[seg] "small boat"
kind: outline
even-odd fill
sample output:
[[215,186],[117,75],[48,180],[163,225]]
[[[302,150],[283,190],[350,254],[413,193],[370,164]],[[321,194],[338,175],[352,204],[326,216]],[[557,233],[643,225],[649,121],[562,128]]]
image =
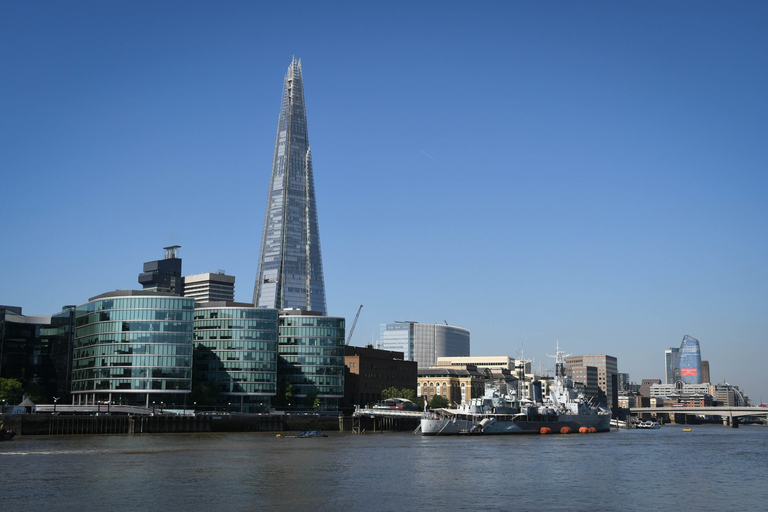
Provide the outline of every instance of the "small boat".
[[320,430],[313,430],[309,431],[301,431],[298,437],[300,438],[321,437],[328,437],[328,435],[321,432],[323,431]]
[[11,430],[2,429],[1,431],[0,429],[0,441],[10,441],[16,435],[15,431]]
[[660,428],[660,424],[654,421],[642,421],[636,425],[636,428],[641,429],[658,429]]

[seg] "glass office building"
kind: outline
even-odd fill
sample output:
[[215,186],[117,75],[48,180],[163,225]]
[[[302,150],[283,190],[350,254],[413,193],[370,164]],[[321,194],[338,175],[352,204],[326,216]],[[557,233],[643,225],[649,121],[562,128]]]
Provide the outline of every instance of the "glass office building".
[[275,309],[257,309],[254,305],[228,302],[207,302],[194,310],[194,383],[215,382],[220,390],[220,401],[218,405],[231,411],[248,412],[269,412],[272,399],[276,392],[278,313]]
[[93,298],[76,308],[72,377],[73,403],[83,404],[104,403],[152,406],[169,409],[186,407],[186,397],[191,389],[194,299],[181,297],[161,292],[124,290],[106,293]]
[[260,253],[260,260],[254,288],[253,303],[261,308],[278,309],[295,309],[326,314],[326,302],[312,166],[306,119],[301,62],[293,58],[284,80],[281,111],[279,117]]
[[389,324],[381,324],[381,337],[377,344],[377,348],[385,350],[404,352],[406,360],[416,361],[419,368],[428,368],[437,364],[437,359],[441,357],[470,357],[470,331],[464,328],[440,324],[426,324],[414,322],[396,322]]
[[678,366],[679,352],[679,348],[673,346],[665,351],[665,384],[673,384],[680,380],[680,375]]
[[[344,394],[345,340],[345,318],[321,316],[310,312],[303,312],[296,310],[280,311],[279,322],[278,355],[278,372],[281,379],[285,378],[292,385],[294,396],[300,399],[314,393],[321,401],[321,408],[328,410],[336,410]],[[291,407],[298,405],[294,402]]]
[[681,344],[678,355],[678,366],[681,380],[685,384],[702,384],[702,369],[700,347],[698,339],[685,335]]

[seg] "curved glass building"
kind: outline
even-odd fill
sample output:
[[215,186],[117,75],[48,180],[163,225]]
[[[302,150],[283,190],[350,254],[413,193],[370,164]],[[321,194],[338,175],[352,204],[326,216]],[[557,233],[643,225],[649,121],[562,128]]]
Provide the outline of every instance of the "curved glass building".
[[228,302],[207,302],[194,310],[194,379],[196,383],[215,382],[220,391],[219,405],[233,411],[248,412],[269,412],[272,397],[276,394],[278,313],[275,309],[257,309],[254,305]]
[[149,291],[118,291],[98,295],[76,309],[72,377],[73,403],[86,404],[99,402],[165,408],[183,408],[191,388],[193,319],[194,299],[181,297],[172,294]]
[[702,367],[699,341],[689,335],[685,335],[678,352],[678,363],[677,367],[679,370],[680,378],[684,384],[702,384]]
[[345,318],[320,316],[315,313],[295,310],[280,311],[279,324],[279,356],[278,365],[281,378],[286,377],[293,388],[294,397],[305,397],[309,394],[316,393],[323,409],[336,410],[344,394],[345,342]]

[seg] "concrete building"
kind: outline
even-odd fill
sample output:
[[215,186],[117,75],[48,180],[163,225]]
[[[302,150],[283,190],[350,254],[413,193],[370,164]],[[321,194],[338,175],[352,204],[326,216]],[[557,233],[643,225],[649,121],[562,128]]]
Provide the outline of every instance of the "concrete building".
[[702,383],[711,383],[710,370],[710,368],[709,361],[705,360],[704,359],[701,363]]
[[218,407],[241,412],[268,412],[276,392],[277,376],[278,311],[270,309],[258,309],[251,303],[219,302],[197,302],[194,312],[194,354],[193,377],[195,382],[204,383],[215,382],[220,391]]
[[494,370],[498,370],[502,369],[511,371],[515,371],[515,359],[508,356],[471,356],[469,357],[438,357],[437,362],[435,366],[440,367],[465,366],[469,365],[474,366],[479,370],[487,368]]
[[403,352],[390,351],[375,349],[371,344],[365,347],[345,346],[344,407],[376,403],[382,399],[381,391],[391,387],[412,390],[415,395],[417,384],[417,362],[405,361]]
[[651,397],[650,389],[652,385],[662,384],[662,381],[659,379],[642,379],[641,384],[639,389],[639,393],[643,396]]
[[421,396],[428,401],[436,395],[440,395],[446,398],[450,404],[466,404],[473,398],[478,398],[484,396],[486,383],[492,382],[485,373],[468,366],[464,369],[452,368],[442,368],[436,367],[418,370],[417,396]]
[[194,298],[197,303],[214,302],[233,302],[235,289],[235,276],[226,275],[222,269],[215,273],[206,273],[187,276],[183,278],[183,296]]
[[606,402],[610,409],[614,407],[618,404],[618,370],[616,357],[605,355],[580,355],[565,357],[566,373],[571,368],[589,366],[593,366],[597,368],[598,378],[598,387],[606,395]]
[[597,366],[566,366],[566,375],[572,380],[574,387],[582,390],[587,397],[599,399],[600,386],[599,388],[599,374]]
[[381,336],[376,345],[377,349],[396,351],[404,353],[406,360],[416,361],[419,368],[428,368],[436,365],[439,358],[444,357],[470,357],[470,331],[464,328],[440,324],[426,324],[410,321],[399,321],[393,323],[381,325]]
[[138,281],[143,287],[144,291],[153,291],[181,295],[183,292],[182,269],[182,260],[178,256],[178,250],[181,246],[176,245],[163,248],[166,251],[164,259],[147,262],[143,264],[143,271],[138,277]]

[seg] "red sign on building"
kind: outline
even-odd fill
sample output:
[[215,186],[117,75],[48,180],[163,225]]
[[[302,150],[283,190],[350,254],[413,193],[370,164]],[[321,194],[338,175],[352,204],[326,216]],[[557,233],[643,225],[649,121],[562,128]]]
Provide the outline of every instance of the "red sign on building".
[[681,368],[681,375],[684,376],[696,376],[697,372],[696,368]]

